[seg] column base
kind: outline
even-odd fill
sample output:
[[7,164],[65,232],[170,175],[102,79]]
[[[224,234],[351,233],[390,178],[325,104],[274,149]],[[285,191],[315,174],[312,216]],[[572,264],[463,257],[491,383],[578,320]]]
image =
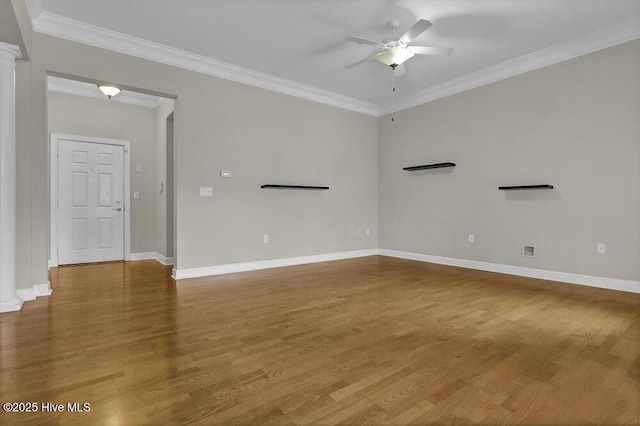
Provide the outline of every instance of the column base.
[[16,296],[14,299],[4,302],[0,303],[0,313],[19,311],[22,307],[24,302],[21,298]]
[[52,291],[49,280],[46,284],[38,284],[34,285],[30,288],[16,290],[16,295],[24,301],[26,302],[36,300],[37,297],[48,296],[52,294]]

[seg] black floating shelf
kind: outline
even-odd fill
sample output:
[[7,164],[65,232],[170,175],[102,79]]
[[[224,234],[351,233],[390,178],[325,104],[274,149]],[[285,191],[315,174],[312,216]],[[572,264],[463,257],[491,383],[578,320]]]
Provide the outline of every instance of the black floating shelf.
[[329,188],[330,187],[322,186],[312,186],[290,185],[284,185],[270,184],[266,184],[261,186],[261,188],[266,189],[266,188],[275,189],[284,189],[307,190],[328,190]]
[[553,185],[523,185],[521,186],[501,186],[497,189],[502,190],[508,191],[515,190],[532,190],[553,189]]
[[403,170],[408,171],[412,171],[423,170],[432,169],[443,168],[452,167],[456,166],[456,164],[451,162],[443,162],[445,163],[440,163],[425,165],[406,167],[403,168]]

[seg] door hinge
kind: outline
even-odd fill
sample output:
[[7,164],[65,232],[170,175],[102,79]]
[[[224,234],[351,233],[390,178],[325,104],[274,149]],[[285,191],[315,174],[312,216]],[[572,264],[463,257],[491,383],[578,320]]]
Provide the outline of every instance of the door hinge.
[[57,149],[57,153],[55,154],[57,154],[57,158],[59,158],[59,149]]

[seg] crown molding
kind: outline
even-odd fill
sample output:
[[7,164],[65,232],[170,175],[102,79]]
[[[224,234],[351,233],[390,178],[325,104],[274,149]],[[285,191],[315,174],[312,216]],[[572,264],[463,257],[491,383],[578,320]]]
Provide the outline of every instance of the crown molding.
[[[395,100],[395,111],[399,111],[495,82],[574,58],[626,42],[640,38],[640,17],[625,23],[576,38],[568,41],[497,65],[460,77]],[[392,113],[391,104],[386,104],[380,107],[380,116]]]
[[42,13],[43,9],[42,4],[42,0],[26,0],[25,3],[27,14],[29,18],[32,30],[34,30],[34,20]]
[[[39,0],[27,0],[27,5],[34,30],[41,33],[126,54],[233,81],[365,114],[373,116],[382,116],[392,112],[390,103],[377,107],[377,105],[300,83],[280,78],[185,51],[105,29],[42,11]],[[640,38],[640,17],[625,23],[589,34],[437,85],[397,99],[395,103],[395,112],[479,87],[632,40]]]
[[45,34],[122,53],[157,62],[265,89],[373,116],[378,116],[378,107],[374,104],[300,83],[276,77],[260,72],[237,66],[196,54],[98,27],[49,13],[45,11],[38,14],[32,21],[34,31]]
[[68,94],[102,100],[122,103],[155,109],[159,106],[164,98],[128,91],[123,91],[109,100],[104,94],[100,92],[96,85],[50,76],[47,77],[47,87],[49,91]]

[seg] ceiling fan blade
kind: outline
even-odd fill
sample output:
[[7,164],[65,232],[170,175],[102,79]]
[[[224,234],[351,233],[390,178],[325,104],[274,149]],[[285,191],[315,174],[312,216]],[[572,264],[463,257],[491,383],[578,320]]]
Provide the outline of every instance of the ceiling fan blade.
[[402,76],[406,74],[406,69],[404,64],[401,64],[396,67],[395,68],[393,71],[394,72],[396,77],[398,77]]
[[432,47],[426,46],[408,46],[407,49],[408,50],[415,54],[430,55],[448,56],[452,54],[454,50],[453,48]]
[[405,43],[409,43],[418,36],[429,28],[432,24],[429,20],[420,19],[403,35],[400,37],[399,41]]
[[350,69],[362,64],[374,58],[375,56],[375,55],[372,57],[368,57],[351,64],[346,66],[345,69]]
[[365,39],[357,37],[349,37],[344,40],[354,42],[360,44],[364,44],[374,46],[381,48],[386,48],[386,47],[383,43],[375,41]]

